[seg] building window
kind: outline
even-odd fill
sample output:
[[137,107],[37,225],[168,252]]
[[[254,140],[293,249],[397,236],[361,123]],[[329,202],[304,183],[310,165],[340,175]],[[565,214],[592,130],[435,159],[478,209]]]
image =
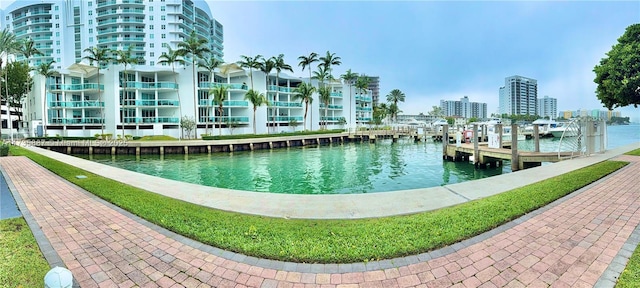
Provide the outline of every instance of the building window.
[[155,62],[154,61],[150,61],[150,66],[155,66]]
[[59,6],[55,5],[57,6],[54,6],[54,10],[57,11],[59,10]]
[[150,52],[150,57],[154,57],[155,55],[155,53],[154,52]]
[[58,46],[60,46],[60,42],[58,39],[56,42],[57,47]]
[[152,12],[153,12],[153,8],[155,8],[153,6],[149,6],[149,11]]
[[91,34],[93,33],[93,29],[91,28],[88,29],[90,35]]
[[93,24],[93,20],[91,19],[89,19],[88,22],[89,25],[92,25]]
[[56,54],[60,54],[60,49],[56,49]]
[[56,32],[56,37],[60,37],[60,32]]
[[161,15],[161,20],[164,21],[166,20],[166,16],[165,15]]
[[161,6],[161,11],[165,11],[165,6]]
[[149,34],[149,38],[152,39],[154,39],[154,34]]
[[154,48],[154,43],[150,43],[150,48]]
[[166,39],[166,34],[161,34],[161,38],[164,39]]
[[151,16],[149,16],[149,20],[152,21],[154,20],[154,18],[151,14]]
[[154,29],[154,25],[149,25],[149,29],[152,30]]
[[88,7],[92,7],[92,1],[89,1],[88,3]]
[[89,37],[89,43],[93,43],[93,37]]
[[60,24],[58,23],[56,23],[55,26],[55,28],[60,28]]
[[88,13],[89,16],[93,15],[92,14],[92,10],[89,10]]
[[166,29],[166,25],[161,25],[161,29],[164,30]]
[[163,48],[168,47],[167,43],[162,43],[162,46]]
[[[58,20],[59,19],[59,15],[55,15],[55,19]],[[91,21],[91,20],[90,19],[90,21]]]

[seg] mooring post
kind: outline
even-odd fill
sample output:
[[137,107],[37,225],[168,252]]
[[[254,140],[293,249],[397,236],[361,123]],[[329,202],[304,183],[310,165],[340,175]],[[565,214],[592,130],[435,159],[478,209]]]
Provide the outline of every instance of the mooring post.
[[[511,131],[512,140],[511,151],[511,165],[512,171],[518,171],[520,167],[519,168],[518,150],[517,146],[517,141],[514,142],[513,139],[517,139],[517,126],[516,124],[512,124]],[[537,131],[533,131],[535,132],[533,133],[537,135]],[[535,127],[534,130],[536,130]]]
[[[496,128],[498,132],[499,145],[498,148],[503,148],[503,139],[502,141],[503,135],[503,128],[502,130],[503,125],[502,124],[498,124],[495,126],[495,130]],[[513,138],[512,141],[513,143]]]
[[540,152],[539,141],[540,138],[539,133],[539,126],[537,125],[533,125],[534,143],[534,152]]
[[477,134],[478,128],[478,124],[473,124],[473,135],[474,141],[473,139],[474,147],[474,166],[477,167],[478,167],[477,163],[478,163],[480,158],[479,155],[479,139]]
[[443,148],[443,159],[446,159],[447,155],[448,136],[448,125],[444,125],[442,126],[443,132],[443,142],[442,140],[443,145],[442,150]]

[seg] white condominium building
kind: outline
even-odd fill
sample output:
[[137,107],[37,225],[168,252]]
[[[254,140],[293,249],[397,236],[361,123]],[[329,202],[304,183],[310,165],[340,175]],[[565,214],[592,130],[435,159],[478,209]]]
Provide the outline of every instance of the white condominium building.
[[557,108],[557,100],[556,98],[552,98],[548,96],[544,96],[543,98],[539,98],[538,100],[537,109],[537,115],[541,116],[542,117],[548,117],[551,119],[555,118],[558,113]]
[[478,102],[469,102],[468,96],[465,96],[459,100],[461,101],[440,100],[440,107],[443,112],[445,116],[455,116],[467,118],[471,118],[473,117],[482,119],[487,117],[487,104]]
[[499,114],[516,115],[536,115],[537,111],[536,107],[537,103],[537,80],[521,76],[516,75],[505,78],[505,86],[499,88]]

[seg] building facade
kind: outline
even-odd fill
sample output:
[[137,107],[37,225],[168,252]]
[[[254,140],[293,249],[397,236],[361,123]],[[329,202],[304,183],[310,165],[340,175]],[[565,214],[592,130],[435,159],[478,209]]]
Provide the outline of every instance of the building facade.
[[[294,90],[304,79],[274,73],[267,75],[258,71],[249,72],[232,63],[211,72],[199,67],[194,68],[189,57],[185,57],[186,64],[160,64],[160,58],[170,48],[174,50],[194,31],[199,38],[206,39],[212,53],[206,57],[223,58],[223,26],[214,19],[208,5],[204,1],[178,0],[29,0],[13,2],[7,9],[0,11],[0,28],[7,28],[20,39],[33,39],[36,47],[45,55],[28,58],[30,65],[35,66],[53,61],[54,76],[45,78],[35,73],[33,89],[24,104],[24,129],[13,131],[24,136],[93,136],[101,133],[122,136],[169,135],[174,137],[187,136],[179,124],[184,116],[197,122],[191,137],[198,137],[204,134],[226,134],[261,133],[302,129],[306,107],[295,95]],[[349,86],[337,82],[330,83],[332,90],[329,105],[315,101],[308,107],[306,129],[318,129],[321,122],[326,120],[329,128],[354,127],[371,121],[372,109],[371,92],[350,91],[356,97],[349,97]],[[139,61],[125,66],[112,61],[100,67],[84,59],[90,47],[106,48],[112,51],[123,51],[132,48],[132,55]],[[255,114],[251,103],[245,99],[246,92],[252,88],[264,95],[271,105],[257,107]],[[213,101],[211,90],[219,85],[227,88],[222,107]],[[13,61],[27,60],[21,55],[14,55]],[[253,115],[257,123],[253,128]],[[343,118],[352,123],[344,124]]]
[[545,95],[543,98],[539,98],[538,100],[537,107],[537,115],[541,117],[549,117],[550,119],[554,118],[557,113],[557,99]]
[[487,117],[487,103],[470,102],[468,96],[465,96],[459,100],[461,101],[440,100],[440,107],[444,115],[448,117],[453,117],[474,118],[478,118],[482,119]]
[[521,76],[515,75],[505,78],[505,85],[499,89],[499,114],[516,115],[537,115],[537,80]]

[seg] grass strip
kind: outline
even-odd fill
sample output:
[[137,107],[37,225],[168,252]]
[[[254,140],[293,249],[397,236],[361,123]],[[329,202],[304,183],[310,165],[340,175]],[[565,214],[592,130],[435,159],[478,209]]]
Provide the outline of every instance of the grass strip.
[[631,151],[630,151],[626,153],[625,154],[625,155],[640,156],[640,149],[636,149]]
[[615,287],[625,288],[630,287],[640,287],[640,246],[638,246],[630,258],[625,268],[621,274]]
[[309,131],[287,132],[278,133],[270,134],[249,134],[227,135],[217,135],[203,136],[202,139],[205,140],[220,140],[243,139],[264,138],[275,137],[296,136],[309,135],[313,135],[330,134],[341,133],[345,131],[342,129],[334,129],[332,130],[325,130]]
[[24,218],[23,217],[10,219],[0,220],[0,287],[44,287],[44,275],[49,271],[50,267],[40,251],[36,241]]
[[[311,263],[347,263],[385,259],[422,253],[461,241],[489,230],[545,205],[599,179],[628,164],[624,162],[609,161],[603,162],[497,195],[447,208],[418,214],[371,219],[349,220],[301,220],[263,217],[222,211],[196,205],[156,194],[96,175],[19,147],[12,146],[12,155],[24,155],[53,172],[104,199],[158,225],[201,242],[224,249],[257,257],[287,261]],[[86,179],[77,179],[75,175],[87,175]]]

